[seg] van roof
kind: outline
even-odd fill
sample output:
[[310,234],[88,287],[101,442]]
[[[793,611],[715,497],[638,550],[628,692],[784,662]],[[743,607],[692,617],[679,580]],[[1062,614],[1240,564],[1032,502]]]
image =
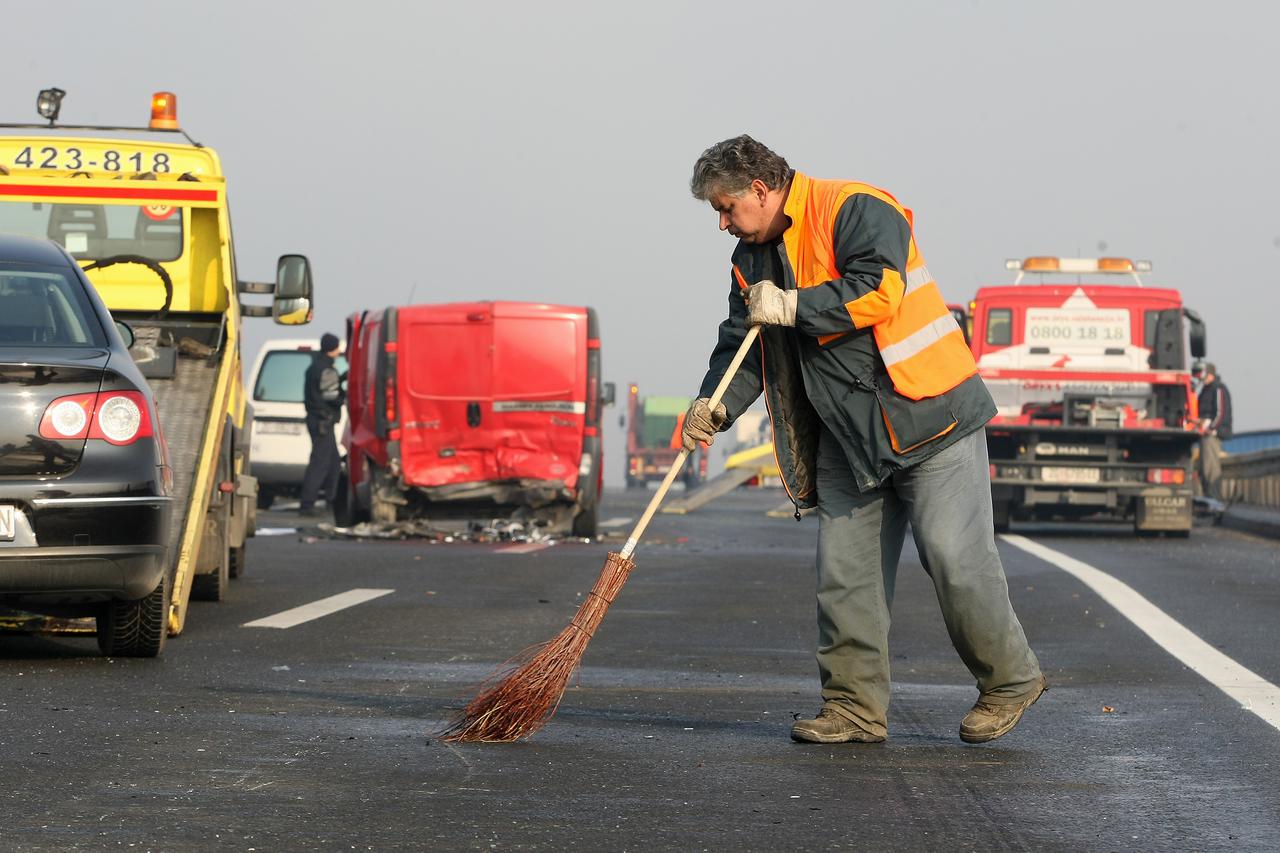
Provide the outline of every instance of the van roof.
[[581,316],[588,310],[584,307],[555,304],[512,301],[476,301],[466,302],[431,304],[421,304],[397,307],[402,317],[409,316],[428,316],[432,314],[441,314],[474,313],[483,312],[494,317],[531,317],[555,314]]

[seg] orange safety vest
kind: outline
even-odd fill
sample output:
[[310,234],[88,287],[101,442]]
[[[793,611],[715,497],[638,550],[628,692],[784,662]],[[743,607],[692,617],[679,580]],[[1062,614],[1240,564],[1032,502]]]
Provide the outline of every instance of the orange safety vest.
[[[903,208],[891,194],[867,184],[835,180],[820,180],[795,172],[784,211],[793,222],[782,237],[798,288],[812,287],[840,277],[833,243],[835,220],[844,202],[853,195],[868,194],[889,204],[905,217],[911,232],[905,280],[896,269],[884,268],[878,289],[845,304],[856,329],[871,326],[879,350],[897,393],[914,400],[945,394],[978,371],[961,329],[947,306],[916,245],[911,210]],[[820,336],[822,345],[843,335]]]

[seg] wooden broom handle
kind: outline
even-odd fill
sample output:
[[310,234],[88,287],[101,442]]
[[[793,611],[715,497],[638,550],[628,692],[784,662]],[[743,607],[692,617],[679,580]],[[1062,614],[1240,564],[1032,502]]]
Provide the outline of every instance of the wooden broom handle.
[[[643,533],[690,454],[687,449],[682,448],[631,534],[619,555],[625,559],[630,559]],[[713,413],[759,334],[759,326],[752,326],[748,330],[739,348],[709,400],[709,408]]]

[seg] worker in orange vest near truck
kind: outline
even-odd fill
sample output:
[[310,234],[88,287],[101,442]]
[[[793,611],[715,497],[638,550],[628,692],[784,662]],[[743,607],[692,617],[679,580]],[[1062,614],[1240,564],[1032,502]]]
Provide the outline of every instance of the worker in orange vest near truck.
[[[818,657],[824,703],[816,718],[797,721],[790,735],[799,742],[879,742],[886,738],[890,686],[887,642],[895,574],[908,522],[924,566],[932,578],[952,642],[978,683],[979,697],[960,725],[965,742],[986,742],[1009,732],[1045,688],[1045,679],[1009,601],[1007,583],[995,545],[984,424],[997,412],[960,330],[923,261],[914,238],[911,213],[889,194],[866,184],[816,179],[790,169],[786,160],[747,135],[708,148],[695,164],[691,190],[718,212],[720,229],[739,239],[733,254],[729,308],[698,397],[685,415],[684,443],[689,448],[725,429],[764,392],[770,410],[781,477],[797,509],[817,507],[820,525],[817,555]],[[715,412],[707,407],[710,395],[751,325],[765,327]]]

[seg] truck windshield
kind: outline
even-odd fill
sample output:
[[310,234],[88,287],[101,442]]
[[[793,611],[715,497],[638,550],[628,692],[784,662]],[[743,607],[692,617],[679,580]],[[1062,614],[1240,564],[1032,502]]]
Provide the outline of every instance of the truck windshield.
[[0,265],[0,346],[74,346],[105,347],[105,336],[95,317],[81,282],[57,271]]
[[[304,380],[306,371],[312,361],[313,351],[303,350],[280,350],[267,353],[260,368],[254,390],[254,400],[266,402],[304,403]],[[340,376],[346,374],[348,367],[345,357],[340,355],[335,360],[335,367]]]
[[141,255],[157,261],[172,261],[181,257],[183,241],[183,212],[181,208],[164,205],[139,206],[33,202],[0,202],[0,232],[53,240],[78,259],[95,260],[123,254]]

